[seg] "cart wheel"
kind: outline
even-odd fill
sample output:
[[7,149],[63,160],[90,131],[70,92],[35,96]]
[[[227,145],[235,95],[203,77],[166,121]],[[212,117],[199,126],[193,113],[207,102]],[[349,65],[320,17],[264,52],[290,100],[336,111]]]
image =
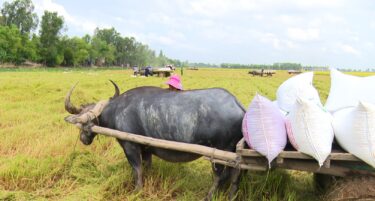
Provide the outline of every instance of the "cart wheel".
[[375,176],[366,175],[362,175],[360,176],[349,176],[343,179],[339,180],[331,187],[329,191],[327,191],[326,200],[334,201],[351,200],[363,200],[361,201],[370,200],[374,200],[375,198]]
[[336,183],[340,178],[335,176],[324,174],[315,173],[314,176],[314,181],[315,189],[321,192],[326,192],[332,184]]

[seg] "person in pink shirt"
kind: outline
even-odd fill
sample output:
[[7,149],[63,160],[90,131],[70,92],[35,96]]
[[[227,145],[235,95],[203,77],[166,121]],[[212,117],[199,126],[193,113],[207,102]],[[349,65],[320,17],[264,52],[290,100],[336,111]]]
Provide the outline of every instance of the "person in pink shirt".
[[169,90],[178,91],[182,91],[183,89],[181,81],[181,78],[177,75],[172,75],[166,83],[167,84],[169,85]]

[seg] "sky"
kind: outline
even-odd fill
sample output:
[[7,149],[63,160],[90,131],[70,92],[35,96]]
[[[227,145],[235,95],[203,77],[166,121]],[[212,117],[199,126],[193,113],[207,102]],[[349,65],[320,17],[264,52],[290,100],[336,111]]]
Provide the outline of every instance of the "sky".
[[[113,27],[124,36],[131,36],[144,43],[157,52],[161,51],[170,58],[193,62],[215,63],[270,64],[277,62],[293,62],[308,65],[329,66],[334,68],[371,69],[375,68],[375,1],[371,0],[139,0],[135,1],[125,0],[33,0],[36,12],[42,17],[44,10],[55,11],[64,17],[66,26],[64,33],[70,36],[82,36],[86,34],[92,34],[95,28],[109,28]],[[5,0],[0,0],[1,6]]]

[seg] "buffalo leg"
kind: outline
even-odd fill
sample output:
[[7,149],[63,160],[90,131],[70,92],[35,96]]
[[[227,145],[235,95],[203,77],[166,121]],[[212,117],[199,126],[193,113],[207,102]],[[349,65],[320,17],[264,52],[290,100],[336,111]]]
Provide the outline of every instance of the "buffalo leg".
[[141,190],[143,186],[142,177],[142,165],[141,150],[140,145],[134,143],[123,141],[120,142],[120,143],[123,148],[124,151],[126,156],[129,163],[132,168],[133,175],[135,183],[135,191],[137,191]]
[[234,200],[236,198],[238,189],[239,188],[240,178],[241,178],[242,172],[240,169],[234,168],[230,168],[231,186],[231,187],[229,195],[229,200]]
[[142,158],[143,164],[145,169],[147,169],[151,168],[152,160],[152,153],[148,150],[146,149],[148,148],[146,148],[142,150]]
[[218,164],[212,164],[212,168],[214,173],[214,181],[206,198],[206,200],[212,200],[214,194],[217,190],[223,186],[228,179],[229,175],[228,167]]

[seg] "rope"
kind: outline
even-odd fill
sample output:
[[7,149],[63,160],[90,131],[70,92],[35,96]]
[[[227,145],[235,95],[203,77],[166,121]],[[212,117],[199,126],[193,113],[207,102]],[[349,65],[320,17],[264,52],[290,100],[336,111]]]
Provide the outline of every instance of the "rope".
[[74,153],[79,139],[80,138],[80,134],[79,132],[75,143],[73,149],[71,153],[72,155]]
[[91,115],[87,115],[89,116],[89,120],[90,122],[95,119],[97,123],[98,126],[100,126],[99,123],[99,119],[97,115],[91,110],[90,110],[86,113],[91,113],[94,117],[93,119]]
[[[72,167],[72,163],[73,163],[75,157],[74,155],[76,148],[76,147],[78,143],[78,141],[80,137],[80,133],[78,133],[77,138],[74,145],[73,149],[70,155],[68,156],[73,156],[73,158],[69,159],[71,158],[70,157],[65,159],[66,160],[70,159],[69,164],[68,167],[70,172],[70,168]],[[62,176],[66,176],[65,174]]]
[[240,166],[241,156],[237,156],[235,161],[234,168],[239,169],[240,169]]
[[217,170],[216,165],[216,163],[214,161],[214,156],[216,149],[217,148],[213,148],[212,154],[211,155],[210,160],[213,165],[214,170],[216,171]]
[[[97,118],[95,114],[92,110],[90,110],[86,113],[91,113],[94,117],[95,120]],[[88,115],[89,122],[91,122],[93,119],[91,115]]]

